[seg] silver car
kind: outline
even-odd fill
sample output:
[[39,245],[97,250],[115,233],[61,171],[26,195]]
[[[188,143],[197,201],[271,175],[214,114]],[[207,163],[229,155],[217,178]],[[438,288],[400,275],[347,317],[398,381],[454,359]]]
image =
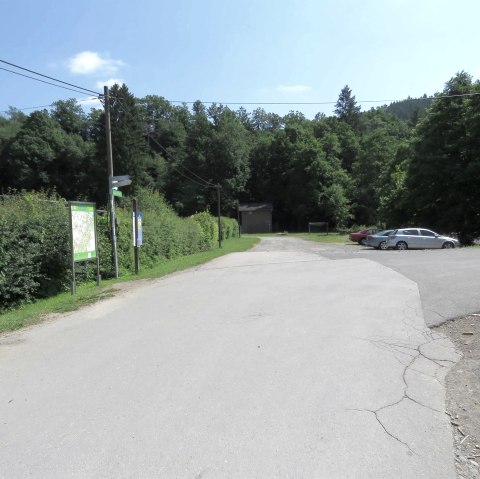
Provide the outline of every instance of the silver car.
[[366,240],[365,245],[378,249],[384,250],[388,249],[387,245],[388,235],[394,231],[392,230],[382,230],[367,236]]
[[398,250],[415,249],[440,248],[450,248],[459,247],[460,243],[457,239],[441,235],[427,229],[421,228],[405,228],[394,230],[389,236],[387,242],[387,248],[394,248]]

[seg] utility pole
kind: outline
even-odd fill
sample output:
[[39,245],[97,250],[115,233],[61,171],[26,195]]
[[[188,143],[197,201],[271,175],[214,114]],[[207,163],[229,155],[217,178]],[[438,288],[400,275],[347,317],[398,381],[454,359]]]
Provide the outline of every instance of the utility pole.
[[110,217],[112,241],[113,263],[114,261],[115,278],[119,278],[117,243],[116,228],[115,205],[113,193],[113,162],[112,149],[111,134],[110,111],[109,91],[107,86],[104,86],[104,105],[105,111],[106,133],[107,152],[108,174],[109,201]]
[[218,183],[216,186],[217,191],[217,195],[218,217],[218,236],[219,248],[223,247],[222,246],[222,239],[221,222],[220,213],[221,209],[220,204],[220,191],[221,187]]

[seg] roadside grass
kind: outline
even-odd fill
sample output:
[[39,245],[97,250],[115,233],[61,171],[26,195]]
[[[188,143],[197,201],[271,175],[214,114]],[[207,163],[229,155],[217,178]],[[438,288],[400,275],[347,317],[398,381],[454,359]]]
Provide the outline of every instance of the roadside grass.
[[251,235],[243,235],[246,236],[251,237],[255,236],[260,237],[273,237],[284,236],[295,237],[311,241],[319,242],[324,243],[351,243],[349,239],[348,234],[344,234],[335,232],[328,233],[310,233],[306,232],[296,233],[282,232],[280,233],[274,233]]
[[222,242],[222,248],[216,248],[212,250],[182,257],[161,263],[150,269],[142,271],[141,264],[139,275],[129,274],[116,279],[103,280],[99,288],[93,283],[78,285],[76,294],[72,295],[68,292],[62,293],[53,297],[41,300],[31,304],[24,305],[17,309],[0,314],[0,333],[15,330],[42,322],[50,316],[76,310],[84,306],[115,295],[118,291],[114,288],[115,284],[131,281],[159,278],[172,273],[194,267],[229,253],[245,251],[253,247],[259,240],[258,238],[241,236],[243,238],[233,238]]
[[300,233],[299,237],[306,240],[324,243],[351,243],[348,234],[345,234],[333,232],[331,233]]

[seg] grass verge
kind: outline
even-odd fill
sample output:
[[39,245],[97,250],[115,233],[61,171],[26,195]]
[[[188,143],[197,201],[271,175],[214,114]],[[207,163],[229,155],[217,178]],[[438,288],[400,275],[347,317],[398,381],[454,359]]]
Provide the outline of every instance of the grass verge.
[[259,240],[254,237],[232,238],[223,242],[221,249],[217,248],[209,251],[194,254],[167,261],[145,271],[140,270],[138,275],[132,274],[124,275],[120,278],[102,281],[101,286],[97,288],[96,284],[86,284],[77,286],[77,294],[63,293],[56,296],[29,304],[0,315],[0,333],[15,330],[41,322],[48,316],[52,314],[69,312],[108,297],[115,295],[116,291],[112,286],[121,282],[158,278],[172,273],[194,267],[229,253],[245,251],[254,246]]
[[316,242],[327,243],[351,243],[349,240],[348,234],[342,234],[334,232],[328,233],[312,233],[304,232],[302,233],[277,233],[263,234],[253,235],[251,236],[268,237],[278,237],[282,236],[287,237],[294,237]]

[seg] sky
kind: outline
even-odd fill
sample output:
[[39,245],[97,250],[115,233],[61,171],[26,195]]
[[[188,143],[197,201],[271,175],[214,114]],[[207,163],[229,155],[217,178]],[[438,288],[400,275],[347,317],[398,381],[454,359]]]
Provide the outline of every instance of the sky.
[[[170,101],[191,102],[196,100],[226,104],[236,111],[242,104],[249,112],[258,107],[283,115],[291,111],[299,111],[312,118],[319,112],[331,115],[342,87],[349,85],[363,111],[396,100],[441,92],[446,82],[462,69],[477,80],[480,76],[478,21],[480,17],[480,2],[476,0],[242,0],[85,0],[81,2],[44,0],[2,0],[1,60],[101,93],[104,85],[124,82],[135,96],[158,95]],[[31,113],[33,107],[44,106],[61,99],[77,98],[85,108],[100,107],[98,100],[91,100],[91,96],[65,90],[0,70],[0,112],[4,113],[11,106]],[[31,75],[1,62],[0,67]],[[324,103],[304,106],[299,103]]]

